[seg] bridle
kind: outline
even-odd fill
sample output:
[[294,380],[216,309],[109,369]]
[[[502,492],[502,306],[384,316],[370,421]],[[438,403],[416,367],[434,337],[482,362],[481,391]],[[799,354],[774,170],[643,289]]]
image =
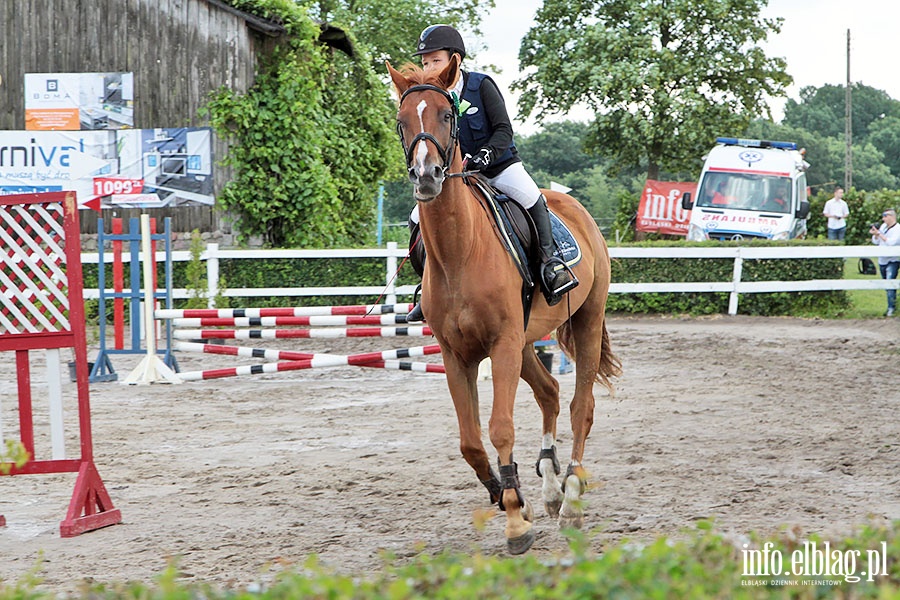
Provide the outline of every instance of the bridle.
[[443,95],[450,105],[452,115],[450,140],[445,148],[432,134],[424,131],[417,134],[407,146],[405,142],[399,121],[397,125],[397,132],[403,147],[408,171],[412,172],[412,155],[418,142],[423,140],[432,143],[438,151],[442,160],[442,172],[445,176],[452,162],[458,140],[458,104],[454,97],[447,91],[437,86],[429,84],[420,84],[408,88],[402,95],[400,99],[400,106],[411,92],[434,91]]

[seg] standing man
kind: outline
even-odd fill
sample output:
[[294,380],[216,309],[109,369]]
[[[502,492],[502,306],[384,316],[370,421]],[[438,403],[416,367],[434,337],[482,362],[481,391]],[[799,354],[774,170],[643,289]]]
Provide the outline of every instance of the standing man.
[[[900,229],[897,225],[897,212],[893,209],[888,209],[882,213],[883,224],[877,229],[873,224],[869,231],[872,235],[872,242],[880,246],[900,246]],[[900,247],[896,256],[880,256],[878,260],[882,278],[888,280],[897,279],[900,268]],[[894,288],[886,290],[887,298],[887,309],[885,316],[892,317],[895,309],[897,292]]]
[[846,231],[846,219],[849,215],[849,209],[847,204],[843,199],[843,187],[837,186],[834,190],[834,197],[825,203],[823,214],[828,219],[827,230],[827,238],[830,240],[844,240]]

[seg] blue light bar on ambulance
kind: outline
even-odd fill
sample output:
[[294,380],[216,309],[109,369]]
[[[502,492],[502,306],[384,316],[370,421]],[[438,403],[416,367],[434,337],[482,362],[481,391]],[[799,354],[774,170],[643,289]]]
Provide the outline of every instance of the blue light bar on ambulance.
[[717,143],[727,145],[737,145],[747,147],[770,148],[775,148],[789,150],[797,150],[797,145],[793,142],[791,142],[744,139],[723,137],[719,137],[715,139]]

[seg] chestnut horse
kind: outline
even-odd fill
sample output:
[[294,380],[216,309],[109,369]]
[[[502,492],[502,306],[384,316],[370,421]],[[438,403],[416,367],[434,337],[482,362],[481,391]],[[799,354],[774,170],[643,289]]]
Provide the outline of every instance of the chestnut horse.
[[[605,309],[610,279],[610,263],[606,243],[590,214],[572,196],[544,190],[550,209],[566,223],[581,247],[583,258],[573,269],[581,284],[562,302],[550,308],[541,294],[536,294],[526,331],[523,311],[521,275],[499,240],[485,209],[465,182],[456,133],[457,111],[453,97],[447,93],[458,74],[459,64],[455,56],[441,73],[427,72],[408,64],[402,73],[387,65],[400,100],[397,125],[420,213],[420,226],[427,257],[424,273],[421,302],[428,323],[441,347],[448,385],[458,418],[461,453],[507,516],[505,535],[509,551],[515,555],[529,550],[534,539],[531,508],[522,495],[513,454],[515,435],[513,409],[519,377],[529,384],[542,412],[542,447],[536,468],[543,481],[542,495],[547,513],[559,519],[560,527],[582,527],[583,515],[580,499],[587,485],[587,474],[581,463],[593,420],[594,403],[593,386],[596,381],[614,392],[609,378],[621,374],[621,364],[611,350],[605,322]],[[573,442],[569,467],[561,484],[555,444],[559,409],[559,385],[538,359],[532,344],[556,329],[558,344],[576,361],[576,390],[570,407]],[[499,456],[499,477],[493,469],[482,442],[476,381],[481,360],[491,357],[493,402],[488,435]]]

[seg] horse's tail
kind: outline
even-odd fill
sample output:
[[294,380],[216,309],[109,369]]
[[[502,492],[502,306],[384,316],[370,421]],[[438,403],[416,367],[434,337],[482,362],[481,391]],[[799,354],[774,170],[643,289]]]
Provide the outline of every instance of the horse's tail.
[[[601,348],[595,381],[607,388],[611,396],[615,394],[615,390],[610,378],[621,376],[622,372],[622,364],[619,358],[612,352],[610,340],[604,319],[602,326],[602,335]],[[575,363],[577,358],[572,328],[568,319],[557,330],[557,343],[566,355]]]

